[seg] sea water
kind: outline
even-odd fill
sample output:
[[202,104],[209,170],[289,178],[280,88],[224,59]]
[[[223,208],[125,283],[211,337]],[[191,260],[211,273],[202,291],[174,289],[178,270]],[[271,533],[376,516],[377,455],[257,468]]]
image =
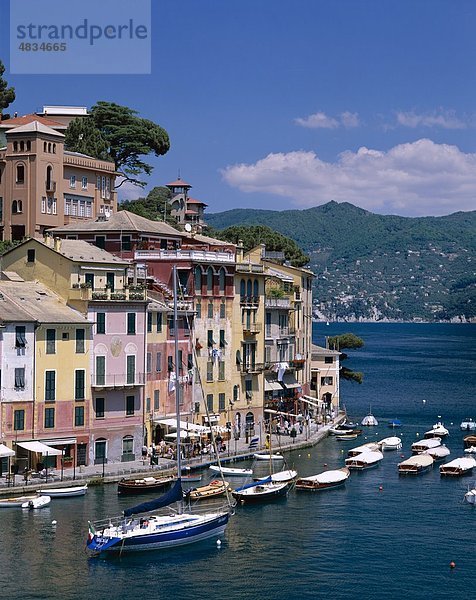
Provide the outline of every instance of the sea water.
[[[165,552],[153,552],[118,558],[88,558],[85,549],[88,521],[116,514],[130,504],[130,499],[117,497],[116,486],[91,487],[85,497],[52,500],[51,506],[40,511],[0,510],[0,597],[5,600],[136,599],[285,599],[292,598],[394,600],[424,598],[461,600],[473,597],[476,573],[475,508],[462,502],[468,484],[473,484],[476,476],[459,479],[440,478],[438,468],[418,477],[398,477],[397,463],[410,455],[409,446],[440,419],[451,432],[447,444],[452,452],[448,460],[463,455],[461,420],[469,416],[476,420],[475,386],[476,330],[474,325],[333,324],[315,326],[314,341],[324,345],[325,337],[351,331],[364,338],[364,348],[349,352],[348,366],[364,373],[363,385],[342,382],[341,396],[350,418],[361,420],[371,409],[380,426],[366,429],[356,441],[340,442],[331,437],[311,449],[287,453],[288,464],[304,476],[342,466],[348,448],[395,434],[403,438],[402,451],[387,451],[378,467],[362,473],[353,473],[344,487],[319,493],[293,492],[286,499],[262,506],[238,506],[219,547],[214,540]],[[388,419],[401,418],[403,427],[394,431],[387,426]]]

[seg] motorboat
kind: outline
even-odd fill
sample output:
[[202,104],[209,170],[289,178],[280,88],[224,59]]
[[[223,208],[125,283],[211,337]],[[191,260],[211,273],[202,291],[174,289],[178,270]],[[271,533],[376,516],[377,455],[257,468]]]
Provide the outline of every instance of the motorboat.
[[382,452],[378,451],[368,451],[361,453],[356,456],[345,459],[345,466],[350,469],[359,470],[364,470],[376,467],[383,458]]
[[475,422],[472,418],[468,418],[464,420],[461,423],[460,427],[462,431],[472,431],[476,430],[476,420]]
[[192,501],[204,500],[215,497],[223,496],[227,491],[230,486],[230,483],[220,480],[213,480],[207,485],[189,489],[183,494]]
[[292,482],[288,481],[276,482],[272,481],[271,476],[267,478],[259,480],[260,481],[250,483],[231,492],[233,496],[239,503],[262,503],[278,499],[286,496],[291,486]]
[[357,423],[350,423],[344,422],[346,423],[341,423],[334,427],[329,428],[329,433],[332,435],[338,435],[347,431],[355,429],[357,427]]
[[221,473],[225,476],[230,477],[250,477],[253,473],[253,469],[238,468],[226,467],[215,465],[209,465],[209,469],[215,472]]
[[325,490],[344,485],[350,475],[350,471],[348,467],[344,467],[336,470],[328,470],[316,475],[297,479],[296,484],[296,490],[317,491]]
[[78,496],[82,496],[86,494],[88,487],[87,484],[80,486],[65,487],[59,488],[44,488],[40,490],[37,490],[37,493],[44,496],[49,496],[52,498],[61,498]]
[[388,437],[381,440],[377,443],[379,448],[384,451],[393,450],[398,450],[402,448],[402,443],[401,438],[394,436]]
[[256,453],[253,455],[256,460],[263,461],[273,461],[284,460],[284,457],[280,454],[279,453],[273,454],[266,454]]
[[393,419],[388,422],[388,426],[392,428],[399,428],[403,425],[402,424],[401,420],[397,419]]
[[476,505],[476,488],[474,488],[465,493],[464,498],[465,501],[471,504]]
[[341,441],[346,441],[353,440],[357,439],[359,433],[349,432],[349,434],[342,435],[338,435],[336,436],[336,440]]
[[465,457],[459,458],[453,460],[448,463],[444,464],[439,467],[440,475],[445,476],[461,476],[470,475],[473,469],[476,465],[476,460],[472,457]]
[[45,496],[41,495],[34,498],[23,503],[22,502],[21,508],[31,510],[39,509],[43,508],[49,505],[51,501],[51,496]]
[[465,436],[463,440],[463,444],[465,449],[476,447],[476,435],[468,435],[470,436]]
[[363,426],[378,426],[378,420],[374,417],[372,413],[370,412],[369,414],[362,419],[361,424]]
[[356,456],[362,453],[362,452],[371,451],[375,451],[379,450],[379,444],[374,442],[370,442],[357,447],[348,450],[347,457],[351,457]]
[[399,474],[406,475],[408,474],[413,475],[417,475],[422,473],[430,469],[433,465],[434,461],[433,457],[427,454],[417,454],[419,455],[414,455],[398,464],[398,470]]
[[431,438],[443,438],[449,436],[449,432],[440,421],[439,423],[434,424],[430,430],[424,433],[424,438],[428,439]]
[[411,448],[412,454],[419,454],[423,452],[432,448],[435,448],[441,445],[441,438],[430,438],[428,439],[418,440],[412,444]]
[[433,458],[435,462],[440,461],[449,456],[450,452],[449,448],[444,445],[440,445],[435,447],[424,451],[422,454],[427,454],[433,457]]
[[149,493],[161,490],[173,482],[175,478],[172,476],[161,476],[157,477],[151,476],[135,479],[123,479],[118,482],[118,494],[123,495],[136,495]]
[[21,496],[5,498],[0,498],[0,508],[21,507],[25,503],[35,500],[39,496],[35,495],[30,495],[26,496]]

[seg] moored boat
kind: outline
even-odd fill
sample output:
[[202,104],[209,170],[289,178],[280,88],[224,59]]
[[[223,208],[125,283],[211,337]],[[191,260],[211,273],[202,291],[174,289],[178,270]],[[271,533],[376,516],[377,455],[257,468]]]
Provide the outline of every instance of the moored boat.
[[253,455],[256,460],[264,461],[268,461],[273,460],[273,461],[284,460],[284,458],[281,454],[277,453],[273,454],[266,454],[256,453]]
[[424,438],[428,439],[435,438],[442,438],[446,437],[450,434],[449,433],[448,429],[444,427],[444,426],[441,422],[437,422],[439,423],[434,424],[430,430],[424,433]]
[[430,449],[424,451],[422,454],[427,454],[433,457],[434,461],[436,462],[442,460],[447,457],[450,453],[450,451],[448,447],[444,445],[439,445],[434,448],[430,448]]
[[118,494],[125,495],[136,495],[149,493],[161,490],[174,481],[174,476],[163,476],[157,477],[151,476],[135,479],[123,479],[118,482]]
[[440,475],[445,476],[461,476],[470,475],[473,469],[476,465],[476,460],[471,457],[464,457],[455,459],[439,467]]
[[393,419],[388,422],[388,426],[392,428],[399,428],[403,425],[402,424],[401,420],[397,419]]
[[194,501],[207,499],[215,497],[223,496],[231,485],[227,482],[218,480],[213,480],[207,485],[189,489],[185,492],[185,496]]
[[430,449],[441,445],[441,438],[429,438],[431,439],[418,440],[412,444],[411,449],[413,454],[418,454]]
[[372,413],[371,412],[363,418],[361,422],[362,427],[363,426],[378,426],[378,421]]
[[238,488],[232,492],[233,497],[239,502],[244,503],[262,503],[278,499],[286,496],[292,483],[288,481],[280,482],[273,482],[269,476],[268,478],[257,481]]
[[24,504],[37,498],[39,495],[29,495],[27,496],[20,496],[16,497],[0,498],[0,508],[20,507]]
[[461,423],[460,427],[462,431],[474,431],[476,428],[476,420],[475,422],[472,418],[468,418],[464,420]]
[[345,484],[350,475],[350,470],[346,467],[341,468],[341,469],[325,471],[319,474],[307,477],[297,479],[295,488],[298,490],[315,491],[319,491],[334,488]]
[[433,457],[427,454],[417,454],[419,455],[414,455],[398,464],[398,470],[399,474],[405,475],[409,474],[413,475],[417,475],[422,473],[428,470],[432,467],[434,462]]
[[253,473],[253,469],[237,468],[227,467],[215,465],[209,465],[209,469],[215,472],[221,473],[225,476],[232,477],[250,477]]
[[80,486],[74,486],[59,488],[44,488],[40,490],[37,490],[37,493],[44,496],[49,496],[52,498],[61,498],[78,496],[82,496],[86,494],[87,490],[87,484]]
[[465,449],[476,447],[476,435],[468,435],[470,436],[465,436],[463,439],[463,444]]
[[356,456],[345,459],[345,464],[349,469],[358,470],[364,470],[376,467],[383,458],[383,454],[379,451],[368,451],[361,453]]
[[347,457],[353,457],[367,451],[375,451],[379,450],[379,446],[378,443],[373,442],[369,442],[360,446],[349,449],[347,453]]
[[383,439],[378,442],[378,445],[381,450],[398,450],[402,448],[402,443],[401,438],[394,436],[388,437]]
[[471,504],[476,505],[476,488],[474,488],[465,493],[464,498],[465,501]]
[[49,505],[51,501],[51,496],[38,496],[24,503],[20,506],[24,509],[32,510],[39,509],[43,508]]

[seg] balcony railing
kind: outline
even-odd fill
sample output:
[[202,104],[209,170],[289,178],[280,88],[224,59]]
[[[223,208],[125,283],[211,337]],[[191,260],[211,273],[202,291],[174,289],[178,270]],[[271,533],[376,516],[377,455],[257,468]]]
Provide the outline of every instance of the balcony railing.
[[144,385],[146,380],[146,374],[144,373],[109,374],[96,374],[91,375],[91,386],[95,388],[111,388],[109,389],[132,387]]
[[156,250],[137,250],[135,253],[135,259],[143,261],[150,260],[167,260],[178,261],[182,260],[187,261],[214,263],[235,263],[235,255],[231,252],[219,252],[199,250],[164,250],[158,249]]
[[305,359],[294,359],[289,361],[289,365],[291,369],[300,370],[304,368],[305,364]]
[[242,363],[239,365],[239,369],[241,373],[259,373],[263,372],[266,368],[266,363],[256,363],[250,362],[252,363]]
[[291,305],[289,297],[283,298],[273,298],[267,297],[265,300],[265,307],[268,308],[272,308],[289,309]]
[[244,323],[242,324],[243,330],[244,332],[250,334],[256,334],[261,332],[262,328],[262,324],[260,323]]
[[128,288],[115,290],[113,291],[109,288],[98,289],[96,288],[92,291],[91,298],[92,300],[125,301],[138,301],[146,299],[146,290],[142,289],[136,289]]
[[46,192],[56,192],[56,181],[48,180],[45,182]]
[[240,299],[240,304],[243,305],[251,305],[255,306],[259,305],[260,300],[260,296],[241,296]]

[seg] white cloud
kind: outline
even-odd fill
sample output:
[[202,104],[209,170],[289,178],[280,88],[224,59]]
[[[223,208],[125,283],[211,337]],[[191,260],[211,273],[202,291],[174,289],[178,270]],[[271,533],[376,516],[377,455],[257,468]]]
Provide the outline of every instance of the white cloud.
[[[140,197],[145,197],[146,193],[143,188],[132,183],[126,180],[117,190],[118,196],[118,201],[121,202],[127,200],[131,200],[136,199]],[[118,178],[118,183],[122,179]]]
[[413,111],[404,112],[402,111],[396,113],[397,122],[401,125],[412,128],[423,127],[428,127],[448,129],[463,129],[467,128],[467,124],[456,116],[455,110],[440,110],[425,114],[418,114]]
[[318,112],[310,115],[304,118],[295,118],[295,123],[303,127],[313,129],[323,128],[328,129],[335,129],[339,127],[351,128],[358,127],[360,124],[358,113],[352,113],[348,111],[345,111],[338,116],[338,118],[331,117],[322,112]]
[[286,153],[272,153],[253,164],[239,164],[227,166],[222,173],[226,182],[244,192],[267,193],[289,198],[291,204],[304,208],[323,204],[331,200],[339,202],[349,202],[373,212],[413,216],[426,215],[441,215],[462,210],[474,210],[476,193],[476,154],[466,154],[454,146],[435,143],[428,139],[421,139],[415,142],[398,145],[387,151],[379,151],[362,147],[356,152],[344,151],[335,162],[325,162],[311,151],[298,151]]

